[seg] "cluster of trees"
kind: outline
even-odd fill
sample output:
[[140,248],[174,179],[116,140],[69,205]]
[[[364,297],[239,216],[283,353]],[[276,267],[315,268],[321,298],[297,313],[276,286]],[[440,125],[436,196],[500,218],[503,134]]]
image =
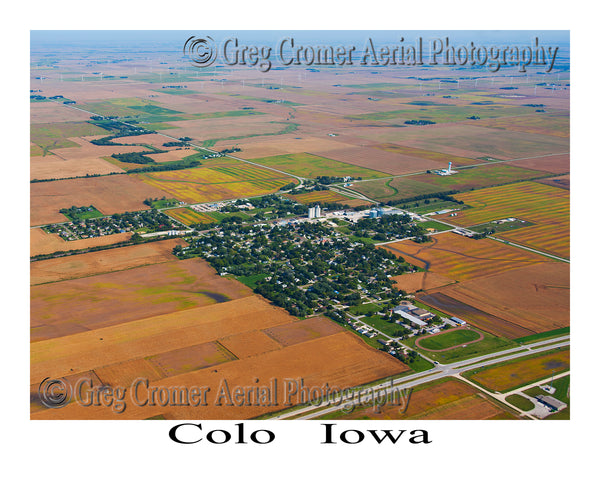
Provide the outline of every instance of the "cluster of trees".
[[147,154],[153,153],[155,152],[146,151],[144,152],[132,152],[117,154],[112,154],[111,157],[121,162],[128,163],[143,164],[147,164],[156,163],[154,160],[144,155]]
[[160,164],[150,164],[149,166],[131,169],[129,169],[127,173],[135,173],[154,172],[165,171],[180,170],[184,169],[191,168],[201,165],[201,162],[196,160],[186,161],[183,160],[181,161],[168,162]]
[[[340,183],[345,181],[345,177],[329,176],[317,176],[316,181],[320,184],[327,185],[335,183]],[[355,180],[353,177],[349,177],[349,181],[351,181]],[[357,177],[356,180],[363,180],[362,179],[362,177]]]
[[182,141],[169,141],[171,142],[167,142],[163,143],[163,146],[166,147],[184,147],[189,146],[189,143]]
[[99,116],[92,116],[88,122],[100,127],[113,132],[112,135],[98,139],[92,140],[89,142],[96,145],[123,145],[112,141],[116,138],[128,136],[135,136],[152,133],[156,131],[146,129],[142,127],[133,126],[125,124],[122,122],[115,120],[116,116],[109,116],[105,117]]
[[461,205],[464,204],[464,201],[458,200],[451,195],[458,193],[458,190],[450,190],[450,191],[427,194],[424,194],[398,200],[391,200],[384,203],[389,206],[398,205],[403,204],[403,208],[406,208],[408,202],[418,201],[433,198],[437,198],[443,201],[447,201]]
[[427,239],[426,232],[421,225],[412,222],[410,216],[405,214],[395,215],[385,215],[379,218],[369,218],[361,219],[354,223],[349,224],[348,227],[356,236],[366,238],[371,238],[377,241],[386,241],[395,238],[405,238],[411,236]]
[[220,151],[221,154],[227,154],[231,153],[240,152],[241,150],[242,149],[237,147],[233,147],[231,148],[227,148]]
[[410,125],[427,125],[436,124],[436,122],[435,121],[425,120],[408,120],[403,123]]

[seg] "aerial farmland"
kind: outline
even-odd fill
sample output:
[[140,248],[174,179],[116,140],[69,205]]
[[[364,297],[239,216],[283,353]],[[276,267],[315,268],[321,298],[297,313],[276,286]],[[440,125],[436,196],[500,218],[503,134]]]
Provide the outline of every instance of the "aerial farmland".
[[[32,32],[30,76],[30,419],[382,419],[542,420],[570,418],[570,72],[568,35],[555,34],[561,49],[552,71],[532,65],[527,72],[508,65],[499,70],[451,66],[287,65],[268,70],[222,63],[198,69],[180,49],[184,43],[167,36],[150,49],[124,52],[101,44],[93,55],[75,44],[44,43],[43,32]],[[123,410],[86,402],[81,397],[54,398],[43,389],[47,378],[58,380],[80,394],[122,388],[144,393],[146,401],[130,401]],[[389,381],[413,394],[407,408],[348,404],[343,392],[366,389],[392,399],[385,389]],[[561,407],[557,412],[537,397],[553,395]],[[172,394],[196,392],[196,405]],[[545,388],[559,374],[558,388]]]

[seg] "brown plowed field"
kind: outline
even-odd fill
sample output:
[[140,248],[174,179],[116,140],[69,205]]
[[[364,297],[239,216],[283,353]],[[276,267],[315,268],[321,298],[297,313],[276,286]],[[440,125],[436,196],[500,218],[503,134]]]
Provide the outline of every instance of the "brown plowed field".
[[516,161],[512,162],[507,162],[517,166],[534,170],[538,170],[557,174],[570,172],[570,154],[563,154],[561,155],[553,155]]
[[473,280],[459,283],[436,290],[458,300],[536,332],[541,332],[570,326],[570,284],[569,265],[563,262],[547,262],[528,266]]
[[570,175],[562,175],[562,176],[537,180],[537,182],[563,189],[570,190]]
[[428,159],[418,158],[403,154],[391,153],[393,151],[375,148],[355,146],[327,151],[311,151],[310,153],[335,160],[354,165],[375,170],[393,175],[397,175],[440,168],[444,166],[442,162],[436,162]]
[[443,311],[449,315],[458,317],[475,326],[492,334],[511,339],[518,338],[530,335],[535,332],[481,310],[470,305],[459,301],[442,293],[433,293],[431,294],[417,296],[420,301],[436,309]]
[[188,244],[180,238],[123,247],[113,249],[33,262],[30,265],[30,284],[35,285],[102,274],[147,265],[172,261],[176,258],[172,253],[173,248],[178,245],[184,246]]
[[146,210],[150,207],[143,204],[144,199],[164,196],[164,192],[128,175],[114,175],[110,176],[53,181],[49,182],[32,183],[30,187],[30,217],[31,225],[40,225],[66,221],[65,217],[59,213],[60,209],[75,206],[93,205],[101,212],[106,215],[128,211]]
[[98,246],[110,245],[131,239],[132,234],[128,232],[92,238],[70,241],[65,241],[57,234],[51,234],[44,231],[40,228],[30,228],[30,255],[33,256],[45,254],[50,254],[59,251],[77,250]]
[[179,260],[95,276],[31,287],[31,340],[37,341],[105,327],[134,320],[231,300],[251,295],[251,290],[237,281],[217,276],[213,268],[200,259]]

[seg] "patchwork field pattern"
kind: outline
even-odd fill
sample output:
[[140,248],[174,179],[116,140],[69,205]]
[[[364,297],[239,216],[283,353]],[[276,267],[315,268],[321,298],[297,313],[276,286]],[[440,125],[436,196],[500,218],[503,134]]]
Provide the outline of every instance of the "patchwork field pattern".
[[[99,384],[129,387],[137,377],[148,378],[152,387],[205,386],[211,388],[207,406],[196,407],[148,405],[144,407],[129,404],[125,413],[117,415],[107,408],[83,407],[73,402],[58,412],[38,409],[37,397],[32,397],[32,418],[70,418],[143,419],[158,415],[173,419],[194,417],[211,419],[250,418],[281,408],[281,400],[278,406],[226,405],[226,397],[216,406],[217,395],[226,381],[232,392],[235,387],[253,388],[268,384],[273,377],[281,380],[275,387],[279,400],[284,398],[283,379],[301,379],[306,387],[321,386],[326,382],[340,388],[361,384],[406,370],[407,366],[387,355],[368,347],[351,333],[343,331],[327,319],[311,319],[311,325],[297,322],[284,311],[271,306],[258,296],[250,296],[222,304],[196,308],[34,343],[31,347],[31,385],[46,377],[59,378],[69,375],[94,376]],[[278,326],[289,326],[284,335],[289,346],[279,343],[262,331]],[[300,398],[290,398],[291,405],[297,403]],[[146,395],[143,385],[139,390],[141,395]]]
[[[563,257],[569,258],[569,191],[545,185],[535,182],[522,182],[509,185],[489,188],[456,195],[457,199],[472,207],[461,211],[451,219],[453,223],[463,226],[471,226],[510,217],[514,217],[536,224],[513,231],[498,233],[498,237]],[[437,218],[448,218],[448,213]]]
[[165,194],[189,203],[198,203],[244,197],[263,195],[275,192],[288,183],[298,183],[295,179],[280,173],[254,166],[241,164],[232,166],[208,167],[201,167],[184,170],[137,174],[135,176],[151,187],[163,190],[161,196]]
[[30,217],[31,225],[38,225],[65,221],[65,217],[59,212],[60,209],[83,205],[93,205],[102,213],[106,215],[131,211],[147,210],[149,207],[143,204],[144,199],[164,196],[164,192],[134,178],[130,175],[111,175],[111,176],[32,183],[30,189]]
[[397,288],[410,288],[410,292],[422,289],[427,292],[418,295],[419,300],[449,315],[456,316],[488,332],[508,338],[517,338],[569,325],[569,264],[549,260],[542,256],[488,239],[474,240],[451,233],[433,236],[431,243],[419,244],[409,241],[396,242],[383,247],[402,257],[407,261],[425,269],[427,272],[396,276]]

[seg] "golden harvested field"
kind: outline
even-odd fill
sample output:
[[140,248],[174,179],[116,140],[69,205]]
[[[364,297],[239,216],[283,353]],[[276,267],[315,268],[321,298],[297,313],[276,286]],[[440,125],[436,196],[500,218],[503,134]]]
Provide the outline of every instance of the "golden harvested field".
[[102,213],[106,215],[128,211],[146,210],[150,207],[143,204],[144,199],[165,196],[163,191],[146,184],[129,175],[111,175],[112,176],[75,179],[46,182],[32,183],[30,187],[30,217],[31,225],[40,225],[66,221],[65,217],[59,213],[60,209],[74,206],[93,205]]
[[205,262],[199,259],[179,260],[93,276],[31,287],[31,341],[37,341],[117,324],[148,317],[249,296],[252,292],[249,288],[234,280],[217,276],[212,268]]
[[570,206],[569,191],[534,182],[522,182],[514,184],[483,189],[456,195],[457,199],[472,207],[461,211],[455,217],[449,218],[448,213],[438,217],[463,226],[471,226],[510,217],[514,217],[536,224],[511,231],[494,234],[497,236],[536,249],[568,258],[569,254],[570,217],[569,212]]
[[417,272],[413,273],[405,274],[390,278],[395,282],[395,287],[408,293],[413,293],[419,290],[428,290],[454,283],[452,279],[433,272]]
[[[252,295],[224,303],[189,309],[37,342],[31,344],[31,384],[35,386],[44,378],[92,376],[98,383],[128,388],[136,378],[148,378],[152,386],[207,386],[211,388],[208,405],[199,410],[191,407],[137,407],[129,403],[125,415],[116,415],[108,408],[88,408],[72,403],[63,409],[51,411],[39,408],[34,394],[32,402],[32,418],[125,418],[140,419],[162,414],[169,418],[249,418],[282,408],[284,379],[304,380],[305,386],[321,386],[325,383],[342,388],[357,385],[405,371],[408,367],[395,359],[368,346],[354,335],[325,318],[314,318],[298,322],[282,309],[274,307],[258,296]],[[240,407],[216,406],[215,401],[222,381],[226,380],[232,389],[237,386],[255,387],[266,384],[276,378],[279,406],[248,406]],[[278,325],[286,328],[278,332],[286,346],[276,341],[264,332],[276,329]]]
[[402,256],[408,262],[426,269],[430,272],[437,273],[455,280],[462,281],[478,278],[529,265],[536,264],[548,261],[545,257],[489,239],[474,240],[449,232],[433,236],[431,242],[419,244],[409,240],[397,242],[383,246],[394,254]]
[[197,212],[190,208],[184,207],[186,208],[178,208],[167,210],[164,213],[173,218],[180,221],[186,225],[190,226],[190,225],[198,223],[213,223],[217,221],[214,218],[205,213]]
[[544,262],[458,283],[442,288],[432,288],[431,291],[441,292],[457,300],[521,326],[537,333],[569,326],[570,322],[570,278],[569,265],[563,262]]
[[275,192],[288,183],[297,181],[291,177],[258,167],[240,164],[231,166],[213,167],[201,167],[185,170],[170,171],[140,174],[134,176],[153,188],[157,188],[162,190],[161,196],[166,193],[170,196],[189,203],[198,203],[250,196],[264,195]]
[[188,244],[180,238],[149,243],[122,247],[109,250],[88,253],[33,262],[30,266],[30,284],[35,285],[90,276],[142,266],[175,260],[172,250],[177,245],[184,246]]
[[245,358],[262,354],[271,351],[283,348],[282,344],[278,342],[261,330],[257,330],[240,333],[220,339],[219,343],[229,350],[235,353],[238,358]]
[[72,372],[84,372],[106,365],[111,365],[168,352],[176,349],[219,340],[223,338],[290,322],[294,318],[289,316],[285,310],[274,307],[257,295],[252,295],[220,304],[208,305],[151,317],[51,339],[31,343],[31,382],[39,381],[46,377],[59,378]]
[[238,358],[217,342],[209,342],[177,349],[151,356],[146,359],[157,371],[161,372],[163,377],[168,377],[208,367],[237,359]]
[[48,233],[39,228],[30,228],[30,256],[49,254],[59,251],[77,250],[91,247],[109,245],[128,240],[131,238],[132,234],[128,232],[92,238],[70,241],[65,241],[57,234]]
[[533,358],[528,358],[509,363],[505,365],[484,369],[473,375],[469,375],[469,379],[476,382],[493,391],[506,392],[514,389],[522,385],[549,377],[554,373],[559,373],[570,369],[570,350],[567,350],[546,354]]
[[[195,418],[200,419],[247,419],[284,408],[286,399],[292,405],[299,403],[299,396],[284,397],[285,381],[303,383],[305,387],[322,388],[325,383],[340,389],[369,382],[407,370],[405,365],[388,355],[367,346],[351,332],[341,332],[337,334],[311,340],[255,356],[228,362],[151,382],[150,387],[164,387],[199,386],[211,388],[206,397],[207,405],[198,407],[186,406],[137,406],[129,401],[125,414],[117,415],[107,407],[85,407],[73,402],[61,409],[32,411],[31,419],[142,419],[162,414],[167,419]],[[219,396],[225,380],[231,393],[237,387],[249,389],[271,385],[274,378],[278,383],[272,390],[277,392],[278,405],[259,405],[246,403],[242,406],[226,405],[227,397],[222,397],[219,405]],[[140,397],[144,398],[147,390],[140,388]]]
[[475,388],[459,380],[449,378],[433,384],[425,385],[411,394],[407,409],[404,413],[399,406],[389,405],[382,406],[379,413],[373,411],[371,407],[361,409],[340,418],[343,419],[402,420],[450,420],[454,419],[467,420],[512,419],[518,419],[518,417],[491,400]]
[[311,318],[288,324],[265,329],[264,332],[279,343],[285,346],[288,346],[307,341],[312,339],[335,334],[343,331],[342,327],[322,317],[311,317]]
[[38,180],[58,178],[70,178],[88,175],[103,175],[116,172],[121,174],[124,170],[115,165],[110,163],[103,159],[91,157],[82,161],[70,159],[61,158],[60,154],[41,156],[32,157],[30,161],[30,180]]

